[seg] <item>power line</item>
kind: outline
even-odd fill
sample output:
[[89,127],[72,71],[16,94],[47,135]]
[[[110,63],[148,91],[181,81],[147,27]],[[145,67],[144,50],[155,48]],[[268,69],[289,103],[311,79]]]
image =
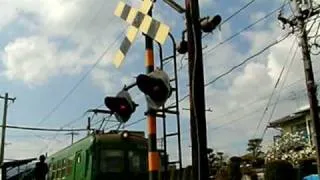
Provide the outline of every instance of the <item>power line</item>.
[[138,123],[144,120],[146,120],[146,118],[144,117],[142,118],[137,120],[131,123],[123,125],[125,126],[123,127],[129,127]]
[[[206,51],[204,56],[207,56],[212,53],[213,50],[229,41],[236,37],[245,31],[246,31],[256,25],[269,17],[284,7],[282,6],[280,7],[279,7],[267,14],[263,17],[257,20],[253,23],[244,28],[236,33],[232,35],[226,39],[221,42],[220,42],[213,47]],[[286,4],[288,4],[287,2]]]
[[[212,84],[218,80],[229,74],[236,69],[240,67],[252,59],[261,54],[270,48],[286,39],[292,33],[287,33],[284,37],[279,40],[277,40],[271,43],[267,46],[261,50],[247,58],[240,63],[238,65],[234,66],[227,71],[221,74],[214,79],[205,84],[205,88],[206,87]],[[178,102],[182,102],[183,101],[188,97],[189,97],[189,94],[186,94],[186,95],[181,98],[180,98]],[[174,104],[173,102],[172,105]]]
[[[242,110],[238,108],[240,107],[235,107],[237,108],[234,108],[226,113],[219,116],[213,119],[213,120],[220,119],[220,118],[228,116],[236,112]],[[269,97],[271,95],[266,95],[268,96],[263,96],[259,97],[255,100],[241,106],[248,107],[250,105],[254,104],[258,102],[262,102],[260,101],[265,100],[265,98]],[[282,88],[284,89],[288,88],[297,83],[305,79],[302,78]]]
[[257,56],[261,54],[273,46],[281,42],[287,38],[291,33],[289,33],[284,36],[284,37],[279,40],[277,40],[267,46],[253,55],[247,58],[237,65],[233,67],[224,73],[220,75],[214,79],[209,82],[204,85],[207,86],[215,82],[221,78],[229,74],[236,69],[240,67],[250,60]]
[[96,60],[95,62],[90,68],[81,78],[71,89],[62,99],[41,121],[36,125],[39,125],[45,121],[61,106],[67,99],[77,88],[85,79],[91,72],[99,63],[102,59],[105,54],[113,47],[118,40],[122,37],[123,31],[119,34],[119,35],[105,50]]
[[[259,107],[254,110],[247,113],[242,116],[229,121],[215,127],[208,127],[208,129],[213,130],[219,129],[233,123],[243,119],[246,117],[250,116],[257,112],[262,111],[261,107]],[[229,112],[225,114],[215,118],[211,119],[211,121],[218,119],[223,119],[229,116],[233,115],[233,113],[231,113],[236,111],[229,111]],[[274,105],[282,101],[289,100],[286,98],[282,99],[279,99],[276,101],[270,104],[270,105]],[[302,89],[298,91],[295,92],[303,92],[306,90]],[[189,131],[185,131],[182,133],[186,133]],[[317,82],[320,83],[320,81]],[[299,96],[302,97],[304,96]]]
[[[268,124],[271,120],[273,116],[278,102],[280,98],[280,94],[283,87],[285,83],[285,81],[289,73],[290,69],[289,68],[284,79],[284,81],[282,85],[278,95],[277,98],[275,105],[274,105],[268,120],[267,122]],[[295,51],[293,56],[292,57],[289,67],[292,65],[296,55],[298,51],[298,45]],[[263,139],[265,135],[267,130],[267,126],[266,126],[262,134],[261,138]]]
[[236,11],[231,15],[223,21],[221,22],[220,26],[224,24],[225,23],[238,14],[249,6],[254,2],[257,0],[251,0],[251,1],[247,3],[239,9]]
[[[17,126],[7,125],[6,128],[16,129],[23,130],[41,131],[50,131],[57,132],[72,131],[87,131],[87,129],[62,129],[46,128],[39,128],[31,127]],[[3,127],[2,124],[0,127]]]
[[[277,88],[282,77],[282,75],[286,66],[286,65],[289,61],[289,58],[294,47],[296,41],[294,40],[291,46],[286,60],[284,64],[283,65],[281,72],[280,72],[276,82],[272,90],[272,92],[270,96],[269,97],[268,101],[264,110],[260,119],[258,123],[255,131],[253,136],[255,136],[267,112],[269,107],[274,94],[275,94]],[[292,63],[292,60],[291,61]]]

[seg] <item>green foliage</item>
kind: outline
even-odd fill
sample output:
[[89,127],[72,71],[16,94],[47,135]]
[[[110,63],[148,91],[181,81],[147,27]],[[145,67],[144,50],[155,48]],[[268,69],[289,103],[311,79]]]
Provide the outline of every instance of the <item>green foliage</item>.
[[282,180],[286,179],[287,180],[291,180],[295,179],[295,171],[291,163],[287,161],[281,160],[275,160],[277,161],[273,161],[266,164],[264,176],[265,180]]
[[255,158],[258,158],[263,152],[261,150],[262,146],[261,145],[262,140],[261,138],[258,138],[254,139],[250,139],[248,142],[248,146],[247,151],[251,153],[253,154],[251,155]]
[[209,171],[209,177],[215,177],[217,173],[219,170],[220,169],[226,165],[226,162],[224,157],[224,153],[220,152],[215,152],[213,149],[209,148],[207,150],[208,161]]

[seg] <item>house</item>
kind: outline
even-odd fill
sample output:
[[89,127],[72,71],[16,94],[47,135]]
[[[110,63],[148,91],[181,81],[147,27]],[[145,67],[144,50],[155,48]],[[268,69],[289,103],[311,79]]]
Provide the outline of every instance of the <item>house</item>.
[[303,135],[306,139],[312,146],[313,142],[311,134],[313,133],[312,123],[311,122],[310,111],[309,107],[298,111],[289,115],[276,120],[270,123],[269,123],[268,127],[270,128],[274,128],[279,129],[284,133],[290,133],[303,132]]

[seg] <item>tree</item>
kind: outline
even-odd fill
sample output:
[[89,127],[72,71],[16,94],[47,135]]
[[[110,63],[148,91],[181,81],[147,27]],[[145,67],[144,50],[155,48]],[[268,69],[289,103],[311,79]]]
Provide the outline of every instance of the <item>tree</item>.
[[212,177],[216,176],[217,172],[223,167],[227,165],[226,164],[225,157],[223,152],[215,152],[212,148],[208,148],[207,151],[208,160],[209,172],[209,176]]
[[254,139],[250,139],[248,142],[248,146],[247,151],[250,152],[253,158],[253,159],[257,159],[261,155],[264,153],[261,151],[262,146],[261,145],[262,140],[261,138],[258,138]]

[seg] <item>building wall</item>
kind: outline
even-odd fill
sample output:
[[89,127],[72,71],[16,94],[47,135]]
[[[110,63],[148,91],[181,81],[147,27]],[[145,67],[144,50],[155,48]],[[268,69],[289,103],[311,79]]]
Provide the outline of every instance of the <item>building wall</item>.
[[301,131],[301,130],[305,131],[304,137],[305,136],[307,141],[312,145],[314,141],[314,136],[312,135],[314,131],[312,125],[311,121],[311,117],[309,113],[306,115],[296,119],[288,122],[281,125],[281,129],[283,130],[283,133],[287,133],[287,132],[291,133],[295,133],[297,131]]
[[311,135],[310,128],[310,117],[308,116],[303,116],[301,117],[296,119],[288,122],[280,126],[282,127],[283,133],[294,133],[303,131],[303,135],[308,143],[312,143],[312,139],[311,141],[310,136],[311,138],[310,133]]

